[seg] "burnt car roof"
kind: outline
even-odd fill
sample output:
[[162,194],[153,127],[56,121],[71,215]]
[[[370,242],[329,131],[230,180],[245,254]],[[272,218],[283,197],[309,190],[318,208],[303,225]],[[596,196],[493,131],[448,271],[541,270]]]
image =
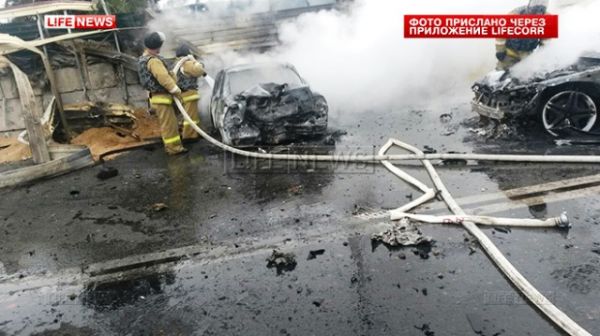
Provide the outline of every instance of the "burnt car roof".
[[254,63],[237,65],[226,68],[223,70],[225,73],[229,73],[243,71],[247,70],[264,68],[275,67],[280,67],[287,68],[291,69],[295,71],[295,67],[289,63],[281,62],[265,62],[261,63]]

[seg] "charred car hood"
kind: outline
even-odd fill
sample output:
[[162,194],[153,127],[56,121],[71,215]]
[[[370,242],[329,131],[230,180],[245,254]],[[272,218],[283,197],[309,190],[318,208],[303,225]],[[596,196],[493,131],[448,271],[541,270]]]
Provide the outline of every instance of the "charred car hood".
[[303,118],[307,114],[312,112],[314,104],[313,96],[312,92],[308,86],[290,86],[287,84],[264,83],[255,86],[234,97],[237,102],[245,105],[246,116],[251,119],[263,123],[271,124],[283,119],[288,119]]
[[276,144],[293,141],[310,136],[316,136],[325,132],[327,128],[328,112],[326,102],[322,96],[312,92],[308,85],[296,85],[269,83],[263,83],[252,87],[237,95],[229,96],[225,102],[228,107],[223,119],[223,130],[226,136],[235,145]]

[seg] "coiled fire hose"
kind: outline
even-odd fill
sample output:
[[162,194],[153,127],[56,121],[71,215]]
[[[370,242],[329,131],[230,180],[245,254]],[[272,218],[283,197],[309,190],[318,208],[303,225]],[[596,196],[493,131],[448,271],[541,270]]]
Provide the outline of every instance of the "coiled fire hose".
[[[453,159],[531,162],[553,162],[600,163],[600,157],[588,156],[540,156],[518,155],[485,155],[463,154],[425,154],[417,148],[394,139],[390,139],[384,148],[395,145],[413,153],[412,155],[387,155],[383,149],[378,155],[357,155],[353,156],[333,155],[316,155],[276,154],[252,152],[235,148],[222,143],[212,137],[200,128],[190,117],[179,100],[174,97],[175,104],[183,117],[197,133],[210,143],[228,152],[241,156],[269,160],[321,161],[368,162],[381,162],[395,175],[423,191],[426,195],[397,210],[407,211],[435,197],[436,193],[421,182],[391,164],[389,161],[404,160],[420,160],[425,167],[437,190],[447,205],[456,216],[466,217],[465,213],[456,202],[445,186],[429,159]],[[534,287],[527,280],[506,258],[502,253],[493,243],[472,221],[465,220],[460,223],[469,233],[475,237],[483,249],[494,263],[531,303],[566,333],[573,336],[592,336],[584,329],[555,306]],[[185,60],[190,59],[188,55],[175,65],[173,70],[176,74]]]

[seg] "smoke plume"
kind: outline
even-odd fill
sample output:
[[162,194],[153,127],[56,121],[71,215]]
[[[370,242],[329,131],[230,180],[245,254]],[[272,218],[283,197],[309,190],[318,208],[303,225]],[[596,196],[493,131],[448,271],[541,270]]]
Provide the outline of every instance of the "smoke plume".
[[559,38],[545,41],[544,46],[540,48],[528,58],[513,68],[512,72],[514,76],[525,79],[534,75],[565,67],[574,63],[582,53],[589,52],[593,52],[600,53],[600,20],[598,20],[598,13],[600,13],[600,0],[587,1],[583,0],[575,3],[567,7],[559,7],[550,5],[550,11],[554,14],[559,14]]
[[282,45],[267,54],[242,55],[233,53],[220,55],[218,61],[228,65],[253,61],[283,61],[293,63],[313,88],[325,95],[333,107],[346,112],[393,108],[399,106],[422,105],[439,96],[452,97],[458,92],[466,96],[470,94],[470,84],[495,66],[494,40],[412,40],[403,38],[403,14],[475,14],[479,13],[503,14],[522,4],[522,0],[498,1],[461,0],[457,1],[435,0],[405,1],[365,0],[356,2],[346,14],[334,11],[304,14],[293,21],[282,25],[279,30]]
[[[421,106],[435,102],[439,104],[449,104],[452,100],[469,101],[471,83],[495,68],[495,40],[482,39],[403,39],[403,14],[506,14],[516,7],[526,5],[528,0],[498,0],[492,1],[470,0],[427,0],[411,1],[389,0],[356,0],[348,11],[325,11],[305,14],[279,27],[280,46],[264,54],[241,54],[230,52],[213,55],[205,60],[211,69],[248,62],[267,61],[288,62],[294,64],[313,89],[323,94],[335,110],[345,112],[385,109],[408,106]],[[600,39],[598,35],[600,20],[594,18],[600,11],[600,0],[593,0],[584,5],[554,10],[560,14],[560,39],[548,41],[545,46],[516,68],[515,72],[522,76],[551,67],[572,63],[583,50],[594,48],[599,49]]]

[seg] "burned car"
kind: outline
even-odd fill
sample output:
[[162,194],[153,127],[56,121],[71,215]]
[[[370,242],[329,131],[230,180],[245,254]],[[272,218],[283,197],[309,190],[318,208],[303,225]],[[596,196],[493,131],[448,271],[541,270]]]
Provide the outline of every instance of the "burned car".
[[594,134],[600,108],[600,54],[583,56],[574,64],[566,68],[550,72],[525,81],[512,78],[508,72],[496,71],[489,74],[483,79],[475,83],[472,88],[475,96],[472,102],[473,110],[486,119],[503,121],[507,119],[528,118],[535,118],[539,120],[539,124],[552,136],[560,136],[564,134],[583,133]]
[[230,145],[239,146],[274,145],[291,142],[309,137],[317,137],[326,134],[328,119],[328,104],[323,96],[311,90],[292,65],[281,63],[266,63],[235,66],[220,71],[216,77],[210,104],[210,114],[214,129],[220,133],[223,142]]

